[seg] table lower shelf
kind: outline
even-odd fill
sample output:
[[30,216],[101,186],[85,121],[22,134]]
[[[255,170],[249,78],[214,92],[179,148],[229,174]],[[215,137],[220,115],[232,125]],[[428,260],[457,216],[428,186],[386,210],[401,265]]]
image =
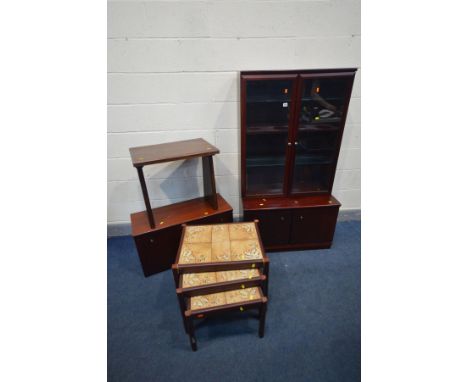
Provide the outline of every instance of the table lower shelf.
[[197,351],[197,342],[195,337],[195,333],[193,319],[202,319],[208,316],[226,312],[231,312],[238,311],[242,312],[252,309],[259,309],[259,329],[258,334],[261,339],[264,335],[265,321],[268,298],[264,296],[261,287],[250,288],[227,291],[188,298],[186,307],[182,300],[181,296],[179,296],[179,302],[184,323],[184,328],[190,339],[190,343],[193,351]]
[[227,212],[232,211],[232,207],[227,202],[220,194],[217,194],[218,209],[214,209],[205,197],[201,197],[152,209],[155,224],[155,228],[151,228],[148,219],[146,211],[142,211],[131,214],[132,236],[135,236],[154,231],[160,230],[168,227],[192,222],[200,219]]
[[177,280],[177,275],[175,275],[176,282],[178,286],[176,290],[177,294],[187,297],[192,297],[216,293],[261,286],[266,297],[268,291],[268,281],[267,276],[263,273],[268,270],[263,268],[261,273],[258,268],[251,269],[213,272],[193,273],[188,273],[180,275],[179,283]]
[[260,287],[253,287],[251,288],[239,289],[198,296],[190,297],[187,305],[189,310],[193,313],[197,313],[197,311],[215,308],[219,309],[223,309],[225,306],[234,304],[250,302],[260,302],[263,296]]
[[170,269],[175,260],[179,244],[182,231],[182,224],[206,224],[225,223],[232,222],[233,218],[232,213],[232,207],[218,194],[218,209],[214,210],[204,198],[199,198],[153,209],[153,214],[159,220],[155,220],[158,224],[153,230],[147,221],[146,211],[131,214],[132,235],[134,239],[145,277]]

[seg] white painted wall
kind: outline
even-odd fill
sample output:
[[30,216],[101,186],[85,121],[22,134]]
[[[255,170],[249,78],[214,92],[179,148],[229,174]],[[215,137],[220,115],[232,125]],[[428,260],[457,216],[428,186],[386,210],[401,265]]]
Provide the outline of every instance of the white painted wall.
[[[304,69],[352,67],[360,67],[360,2],[355,0],[306,1],[108,1],[108,223],[128,223],[130,213],[145,209],[136,170],[132,167],[128,147],[201,137],[216,145],[222,153],[214,157],[218,190],[234,208],[234,213],[239,214],[240,201],[239,154],[239,70]],[[342,145],[333,193],[343,204],[343,209],[360,208],[360,70],[355,83]],[[199,159],[145,167],[152,206],[158,206],[202,195],[201,163]]]

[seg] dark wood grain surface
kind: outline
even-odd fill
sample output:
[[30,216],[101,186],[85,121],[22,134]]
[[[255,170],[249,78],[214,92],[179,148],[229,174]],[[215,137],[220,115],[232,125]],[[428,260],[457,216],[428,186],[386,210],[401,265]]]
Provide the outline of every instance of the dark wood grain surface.
[[189,223],[196,220],[232,211],[232,208],[220,194],[217,194],[217,201],[218,209],[214,209],[210,203],[206,198],[202,197],[189,200],[157,208],[153,208],[152,211],[155,221],[155,227],[153,230],[149,225],[146,211],[143,211],[131,214],[132,235],[137,236],[152,231],[160,230],[168,227],[185,223]]
[[264,76],[282,74],[286,75],[289,74],[295,74],[299,73],[304,74],[323,74],[327,76],[331,74],[351,74],[356,72],[358,70],[355,68],[338,68],[334,69],[304,69],[286,70],[264,71],[266,70],[250,71],[242,71],[240,76],[249,75],[259,75]]
[[182,141],[144,146],[129,148],[133,165],[136,167],[140,167],[151,164],[160,163],[184,159],[199,157],[211,156],[219,153],[219,149],[214,146],[202,138],[195,139],[187,140]]
[[286,209],[297,208],[303,208],[327,206],[341,206],[340,202],[332,195],[324,194],[320,195],[291,197],[246,197],[242,198],[244,210],[265,210],[282,208]]

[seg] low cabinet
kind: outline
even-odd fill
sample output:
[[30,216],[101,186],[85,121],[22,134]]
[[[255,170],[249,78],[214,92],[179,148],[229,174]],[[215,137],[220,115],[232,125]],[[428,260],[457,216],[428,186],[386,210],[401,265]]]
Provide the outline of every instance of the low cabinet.
[[286,245],[290,242],[291,211],[287,210],[275,210],[273,211],[246,211],[244,215],[244,220],[249,221],[258,220],[260,234],[263,242],[266,247]]
[[259,227],[264,246],[268,250],[302,249],[309,248],[329,248],[332,244],[340,203],[332,196],[318,196],[291,199],[287,198],[280,198],[244,199],[244,221],[250,221],[259,220]]

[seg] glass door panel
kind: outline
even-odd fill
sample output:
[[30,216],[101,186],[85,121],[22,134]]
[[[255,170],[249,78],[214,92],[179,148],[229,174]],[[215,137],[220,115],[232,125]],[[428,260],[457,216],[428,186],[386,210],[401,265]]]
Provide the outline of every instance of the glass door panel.
[[245,112],[246,124],[246,196],[283,194],[289,125],[291,114],[293,110],[292,99],[294,79],[286,79],[246,80],[246,108]]
[[291,192],[296,193],[324,192],[329,191],[330,183],[334,169],[334,162],[339,138],[341,131],[343,114],[346,104],[349,78],[345,77],[316,77],[302,79],[300,106],[298,120],[298,127],[295,140],[295,156]]

